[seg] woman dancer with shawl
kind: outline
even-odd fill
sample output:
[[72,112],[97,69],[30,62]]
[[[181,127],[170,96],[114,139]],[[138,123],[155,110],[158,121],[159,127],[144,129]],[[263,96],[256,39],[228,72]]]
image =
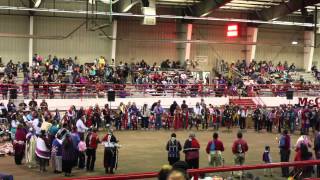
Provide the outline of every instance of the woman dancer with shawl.
[[25,147],[26,137],[25,128],[24,130],[22,126],[20,123],[17,127],[17,128],[15,136],[15,140],[13,142],[13,146],[15,153],[14,152],[15,161],[16,165],[21,165],[22,160],[24,156],[25,152],[24,153]]

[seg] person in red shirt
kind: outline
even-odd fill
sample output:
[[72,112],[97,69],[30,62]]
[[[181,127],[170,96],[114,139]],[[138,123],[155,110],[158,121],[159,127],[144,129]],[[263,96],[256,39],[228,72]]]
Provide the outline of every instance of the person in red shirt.
[[87,148],[86,152],[87,156],[87,160],[86,165],[87,171],[94,171],[94,167],[96,158],[96,151],[97,147],[100,142],[99,138],[97,133],[96,133],[97,131],[94,127],[93,130],[90,132],[88,134],[86,138],[86,144]]
[[237,140],[235,140],[232,147],[232,151],[235,156],[235,164],[238,165],[243,165],[245,161],[245,154],[248,150],[248,146],[246,141],[244,139],[243,141],[243,136],[241,132],[238,132],[237,136]]
[[213,166],[214,167],[221,166],[223,162],[222,153],[224,151],[224,147],[223,142],[218,139],[218,133],[214,133],[213,136],[213,140],[209,141],[206,148],[206,151],[209,156],[209,164]]

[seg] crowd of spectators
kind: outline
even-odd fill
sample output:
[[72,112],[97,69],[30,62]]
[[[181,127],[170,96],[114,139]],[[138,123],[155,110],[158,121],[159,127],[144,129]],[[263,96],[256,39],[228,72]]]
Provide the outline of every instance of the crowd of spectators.
[[[10,60],[6,66],[0,63],[0,76],[2,77],[1,92],[3,99],[17,99],[19,92],[26,98],[53,98],[57,97],[62,98],[72,98],[81,96],[84,97],[106,97],[106,92],[111,89],[116,90],[117,96],[122,97],[136,95],[130,91],[147,93],[153,96],[158,95],[174,94],[178,96],[219,96],[226,95],[239,96],[252,96],[259,93],[259,90],[264,88],[272,90],[272,96],[283,96],[288,88],[297,89],[292,83],[297,83],[301,85],[298,90],[307,90],[312,89],[312,84],[306,84],[303,79],[296,81],[290,75],[295,72],[296,68],[294,64],[290,65],[286,62],[275,65],[271,62],[261,61],[253,61],[247,66],[245,61],[238,60],[236,63],[229,64],[221,60],[216,74],[208,76],[205,79],[193,77],[192,73],[188,70],[188,62],[182,65],[178,62],[167,60],[161,62],[159,67],[155,62],[151,67],[143,59],[139,62],[131,64],[120,62],[116,66],[114,60],[108,61],[102,56],[91,63],[79,64],[79,60],[77,57],[71,58],[60,58],[50,55],[45,60],[42,56],[35,54],[33,58],[33,64],[30,69],[27,63],[22,63],[15,64]],[[18,72],[23,72],[24,76],[22,82],[17,83],[17,79]],[[267,86],[280,83],[284,86]],[[316,68],[313,69],[316,75]]]

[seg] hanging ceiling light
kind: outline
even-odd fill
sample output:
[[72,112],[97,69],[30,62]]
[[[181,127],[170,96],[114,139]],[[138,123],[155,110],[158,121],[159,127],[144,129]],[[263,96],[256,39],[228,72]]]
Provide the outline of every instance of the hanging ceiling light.
[[34,4],[34,7],[37,8],[39,7],[42,1],[43,0],[33,0]]

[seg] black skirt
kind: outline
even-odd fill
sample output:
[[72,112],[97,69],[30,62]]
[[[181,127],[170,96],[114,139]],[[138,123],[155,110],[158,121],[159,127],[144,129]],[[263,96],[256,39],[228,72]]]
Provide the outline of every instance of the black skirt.
[[104,167],[107,168],[115,168],[116,166],[116,159],[117,155],[116,148],[114,148],[106,147],[104,151]]

